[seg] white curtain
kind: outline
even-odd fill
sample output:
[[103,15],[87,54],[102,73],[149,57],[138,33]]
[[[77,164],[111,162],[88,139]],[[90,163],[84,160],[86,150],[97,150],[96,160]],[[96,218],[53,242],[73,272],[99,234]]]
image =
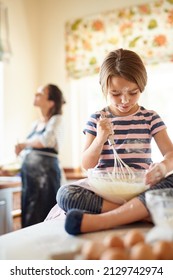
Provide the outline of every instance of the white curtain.
[[82,78],[77,80],[72,78],[69,83],[70,85],[70,107],[71,113],[70,111],[71,119],[70,117],[71,123],[71,136],[72,152],[73,152],[72,156],[73,166],[79,167],[81,163],[81,153],[83,148],[84,138],[83,130],[86,123],[90,115],[101,108],[105,106],[106,102],[103,97],[100,87],[98,79],[98,75],[94,75],[96,76],[91,76]]
[[3,128],[3,64],[4,63],[0,62],[0,163],[3,158],[3,149],[4,151],[3,146],[4,135]]
[[0,3],[0,61],[4,61],[9,59],[11,53],[11,49],[9,41],[9,30],[8,15],[8,11],[6,6],[3,5],[5,4]]

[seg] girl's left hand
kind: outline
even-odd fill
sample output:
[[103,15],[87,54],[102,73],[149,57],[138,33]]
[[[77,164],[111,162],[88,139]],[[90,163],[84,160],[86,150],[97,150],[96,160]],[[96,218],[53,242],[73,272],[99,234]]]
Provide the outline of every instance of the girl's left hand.
[[166,167],[164,163],[154,163],[156,164],[152,164],[147,172],[145,177],[145,181],[146,185],[152,186],[159,182],[160,181],[164,178],[167,172]]

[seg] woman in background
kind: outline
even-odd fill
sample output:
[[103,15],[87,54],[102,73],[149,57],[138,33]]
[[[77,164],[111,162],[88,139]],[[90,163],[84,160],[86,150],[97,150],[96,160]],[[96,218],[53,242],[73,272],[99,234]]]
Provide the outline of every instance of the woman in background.
[[62,125],[62,107],[65,102],[62,92],[56,85],[49,84],[43,87],[40,87],[35,95],[34,105],[40,109],[42,118],[34,123],[33,128],[24,143],[18,143],[15,147],[15,152],[17,156],[23,151],[22,153],[24,157],[21,169],[22,189],[22,227],[29,226],[44,221],[44,220],[51,209],[56,203],[56,194],[61,182],[61,170],[58,157],[58,153],[60,149],[60,145],[62,141],[63,132]]

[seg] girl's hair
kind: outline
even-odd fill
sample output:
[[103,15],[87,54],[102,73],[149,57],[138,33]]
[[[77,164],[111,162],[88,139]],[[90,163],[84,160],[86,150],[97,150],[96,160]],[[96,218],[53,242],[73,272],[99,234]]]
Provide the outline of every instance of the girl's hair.
[[137,84],[139,88],[140,92],[143,92],[147,83],[147,74],[146,69],[140,57],[134,52],[129,50],[123,49],[118,49],[110,52],[105,58],[101,66],[100,73],[100,82],[104,95],[107,97],[109,82],[110,82],[110,78],[114,76],[121,77],[129,81]]
[[62,91],[55,85],[51,84],[49,84],[46,86],[48,90],[48,100],[50,100],[54,101],[54,106],[50,109],[49,114],[50,117],[57,114],[62,114],[62,105],[66,103],[65,99],[64,99]]

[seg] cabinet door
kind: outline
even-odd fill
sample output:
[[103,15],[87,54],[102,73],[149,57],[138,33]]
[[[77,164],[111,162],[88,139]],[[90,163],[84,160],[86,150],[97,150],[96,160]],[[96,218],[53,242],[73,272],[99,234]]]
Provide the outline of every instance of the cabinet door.
[[0,234],[4,234],[9,232],[12,231],[12,217],[11,213],[12,211],[12,207],[11,190],[10,189],[4,189],[0,190]]
[[6,203],[5,199],[0,199],[0,235],[4,234],[6,231]]
[[20,188],[16,188],[13,192],[12,194],[13,208],[12,212],[13,222],[13,231],[17,230],[21,228],[21,190]]

